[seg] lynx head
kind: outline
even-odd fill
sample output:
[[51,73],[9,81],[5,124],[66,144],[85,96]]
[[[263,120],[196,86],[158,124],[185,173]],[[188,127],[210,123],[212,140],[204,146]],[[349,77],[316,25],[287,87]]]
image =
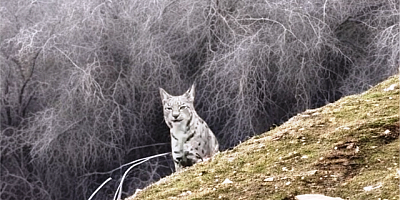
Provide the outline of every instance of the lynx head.
[[171,128],[175,125],[178,125],[183,124],[188,125],[190,122],[192,118],[194,110],[194,104],[193,106],[194,98],[194,85],[192,85],[192,87],[182,95],[178,96],[173,96],[169,94],[164,90],[160,87],[160,93],[163,105],[164,118],[168,126]]

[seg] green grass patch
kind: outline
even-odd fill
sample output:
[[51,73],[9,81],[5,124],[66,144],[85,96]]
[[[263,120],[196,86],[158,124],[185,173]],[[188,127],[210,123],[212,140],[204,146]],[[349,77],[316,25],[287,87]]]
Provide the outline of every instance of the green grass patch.
[[399,177],[399,93],[399,76],[395,76],[362,94],[345,97],[336,102],[315,110],[308,110],[294,117],[282,125],[268,132],[253,138],[228,151],[222,152],[209,161],[201,163],[165,178],[158,183],[153,184],[138,194],[137,199],[294,199],[295,195],[310,193],[316,193],[343,198],[356,199],[398,199]]

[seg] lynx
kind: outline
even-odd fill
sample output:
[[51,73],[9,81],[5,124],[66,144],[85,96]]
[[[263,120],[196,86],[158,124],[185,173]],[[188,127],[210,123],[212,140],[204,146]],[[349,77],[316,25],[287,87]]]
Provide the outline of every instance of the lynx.
[[217,139],[204,120],[199,117],[194,108],[194,95],[195,89],[193,84],[192,87],[182,95],[178,96],[172,96],[160,87],[160,93],[162,100],[164,116],[165,121],[170,130],[172,154],[176,172],[181,171],[184,167],[191,166],[196,163],[200,162],[211,157],[219,151],[219,147]]

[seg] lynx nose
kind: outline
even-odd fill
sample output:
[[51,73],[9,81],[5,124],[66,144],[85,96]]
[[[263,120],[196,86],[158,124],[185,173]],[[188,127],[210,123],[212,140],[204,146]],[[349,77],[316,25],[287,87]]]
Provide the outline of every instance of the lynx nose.
[[179,117],[179,112],[172,112],[172,115],[175,119]]

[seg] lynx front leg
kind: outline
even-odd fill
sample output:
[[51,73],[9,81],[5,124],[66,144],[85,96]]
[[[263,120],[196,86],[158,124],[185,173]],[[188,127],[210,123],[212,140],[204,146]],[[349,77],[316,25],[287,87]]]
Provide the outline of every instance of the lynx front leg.
[[182,167],[179,167],[181,166],[176,163],[174,163],[175,167],[175,172],[180,172],[182,169]]

